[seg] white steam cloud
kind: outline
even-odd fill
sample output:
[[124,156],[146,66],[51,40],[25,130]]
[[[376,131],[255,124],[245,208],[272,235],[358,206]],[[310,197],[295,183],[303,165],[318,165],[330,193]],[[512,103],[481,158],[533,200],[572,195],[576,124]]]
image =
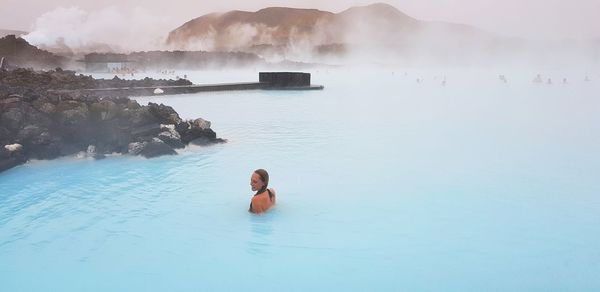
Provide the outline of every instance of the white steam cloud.
[[107,46],[114,51],[122,52],[161,49],[164,43],[165,37],[174,26],[171,19],[167,16],[152,15],[148,11],[138,7],[128,11],[121,11],[116,7],[112,6],[90,12],[81,9],[77,7],[57,8],[40,16],[35,22],[31,33],[23,37],[29,42],[34,45],[47,48],[54,48],[67,47],[75,52],[108,49]]

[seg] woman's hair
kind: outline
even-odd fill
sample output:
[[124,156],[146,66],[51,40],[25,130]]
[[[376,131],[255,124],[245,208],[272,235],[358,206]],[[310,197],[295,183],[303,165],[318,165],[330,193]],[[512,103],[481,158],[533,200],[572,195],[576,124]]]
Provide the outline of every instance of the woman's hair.
[[[269,181],[269,176],[267,171],[263,169],[258,169],[254,171],[260,178],[264,185],[260,190],[258,190],[257,194],[259,194],[267,190],[267,188]],[[270,191],[269,194],[270,199],[272,199],[272,195]]]
[[264,187],[265,188],[267,187],[269,180],[269,176],[266,170],[262,169],[258,169],[253,172],[257,174],[258,174],[262,182],[265,184]]

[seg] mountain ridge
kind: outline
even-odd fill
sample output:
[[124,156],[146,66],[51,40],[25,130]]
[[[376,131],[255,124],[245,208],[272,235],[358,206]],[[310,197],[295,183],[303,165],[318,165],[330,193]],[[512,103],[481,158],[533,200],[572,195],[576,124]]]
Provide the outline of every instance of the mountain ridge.
[[336,14],[331,12],[314,9],[279,7],[268,7],[252,12],[236,10],[223,13],[209,13],[193,19],[170,32],[167,41],[169,45],[195,38],[203,38],[205,33],[213,32],[220,34],[226,34],[237,26],[250,25],[260,29],[266,29],[280,37],[289,37],[289,33],[309,33],[318,29],[327,29],[329,25],[346,24],[361,17],[368,17],[372,21],[378,21],[377,16],[394,24],[414,25],[419,21],[386,4],[379,3],[366,6],[352,7]]
[[341,56],[351,52],[385,52],[385,54],[405,55],[424,50],[433,50],[437,54],[446,49],[452,52],[459,52],[463,46],[487,46],[499,37],[469,25],[419,20],[406,14],[393,6],[385,3],[375,3],[370,5],[351,7],[337,13],[315,9],[280,7],[267,7],[254,12],[235,10],[222,13],[209,13],[186,22],[169,33],[166,42],[167,46],[173,49],[184,50],[233,51],[252,52],[268,59],[278,58],[307,59],[312,59],[327,56]]

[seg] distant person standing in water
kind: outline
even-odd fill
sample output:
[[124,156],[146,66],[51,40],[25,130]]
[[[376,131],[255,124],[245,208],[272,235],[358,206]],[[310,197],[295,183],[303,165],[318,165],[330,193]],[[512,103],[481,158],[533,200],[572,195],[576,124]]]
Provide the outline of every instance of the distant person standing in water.
[[252,174],[250,183],[252,191],[256,191],[256,193],[253,197],[250,204],[249,211],[250,212],[258,214],[265,212],[275,205],[276,197],[275,190],[267,188],[269,180],[269,176],[266,170],[262,169],[256,169]]

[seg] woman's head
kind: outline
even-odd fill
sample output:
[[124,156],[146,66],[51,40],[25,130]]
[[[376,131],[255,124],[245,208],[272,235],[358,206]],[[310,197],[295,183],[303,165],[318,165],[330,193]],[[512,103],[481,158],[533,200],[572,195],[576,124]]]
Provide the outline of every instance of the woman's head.
[[253,172],[253,173],[251,177],[251,181],[250,183],[252,190],[253,191],[264,192],[266,189],[268,185],[269,180],[269,176],[266,170],[262,169],[258,169]]

